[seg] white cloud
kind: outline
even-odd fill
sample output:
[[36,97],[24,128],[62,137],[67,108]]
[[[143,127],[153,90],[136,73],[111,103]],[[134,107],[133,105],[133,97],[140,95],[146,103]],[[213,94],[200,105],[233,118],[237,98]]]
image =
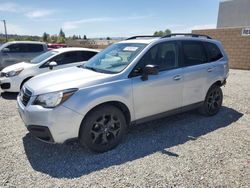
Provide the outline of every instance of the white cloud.
[[63,26],[62,28],[66,30],[70,30],[78,28],[80,24],[86,23],[99,22],[104,21],[107,19],[105,18],[88,18],[90,19],[85,19],[74,21],[65,22],[64,21]]
[[19,5],[18,5],[14,3],[1,3],[0,10],[0,12],[20,12],[21,9],[20,9]]
[[34,8],[28,6],[24,6],[14,3],[4,3],[0,5],[0,12],[20,13],[24,14],[29,18],[43,18],[48,16],[54,13],[56,11],[49,9],[35,9],[34,11]]
[[103,22],[108,22],[121,21],[132,20],[136,20],[145,19],[151,17],[150,15],[148,16],[139,16],[123,17],[107,17],[91,18],[84,19],[73,21],[68,21],[63,23],[62,28],[66,30],[72,30],[80,27],[82,25],[80,24],[86,23]]
[[[25,31],[25,29],[24,29],[20,26],[15,24],[9,23],[7,23],[7,33],[10,34],[23,34],[27,33]],[[0,33],[4,33],[5,31],[4,32],[4,27],[2,26],[0,26]]]
[[46,17],[52,14],[53,14],[54,11],[52,10],[33,10],[35,11],[31,11],[26,14],[27,17],[32,18],[41,18]]

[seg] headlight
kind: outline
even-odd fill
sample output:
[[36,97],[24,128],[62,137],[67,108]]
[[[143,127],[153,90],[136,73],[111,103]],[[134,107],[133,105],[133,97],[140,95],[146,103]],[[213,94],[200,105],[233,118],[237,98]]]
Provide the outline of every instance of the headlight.
[[79,89],[68,89],[66,90],[60,91],[44,94],[37,96],[33,104],[35,105],[39,105],[45,108],[53,108],[59,105],[65,101],[77,91]]
[[17,69],[12,71],[10,71],[6,73],[5,74],[6,77],[13,77],[19,75],[20,73],[21,72],[25,69],[22,68]]

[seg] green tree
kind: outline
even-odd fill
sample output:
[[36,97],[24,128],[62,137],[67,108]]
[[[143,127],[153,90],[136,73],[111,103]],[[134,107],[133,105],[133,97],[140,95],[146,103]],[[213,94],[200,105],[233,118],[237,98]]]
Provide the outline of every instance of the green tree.
[[65,34],[62,29],[60,29],[59,36],[60,37],[65,38]]
[[31,36],[26,36],[22,39],[25,41],[34,41],[34,38]]
[[51,37],[51,42],[54,43],[56,43],[58,39],[58,36],[56,35],[51,35],[50,39]]
[[158,36],[158,34],[159,36],[158,31],[155,31],[153,35],[156,36]]
[[167,35],[171,34],[171,30],[170,29],[166,29],[165,31],[165,35]]
[[83,39],[86,40],[87,38],[86,34],[85,36],[84,34]]
[[55,39],[57,43],[65,43],[65,34],[61,28],[58,36],[56,39]]
[[64,44],[65,42],[65,38],[63,37],[58,37],[57,39],[57,43]]
[[158,34],[158,36],[162,37],[163,35],[164,37],[164,32],[163,31],[159,31]]
[[109,37],[107,37],[106,40],[111,40],[111,38]]
[[48,34],[45,32],[44,32],[42,37],[42,41],[47,42],[49,41],[49,34]]
[[164,31],[159,30],[161,31],[155,31],[153,35],[156,36],[162,37],[163,36],[171,34],[171,30],[169,29],[167,29]]

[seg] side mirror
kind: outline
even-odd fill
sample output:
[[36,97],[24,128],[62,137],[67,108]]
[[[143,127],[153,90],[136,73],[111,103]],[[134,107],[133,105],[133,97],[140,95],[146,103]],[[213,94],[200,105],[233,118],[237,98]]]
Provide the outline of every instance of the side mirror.
[[57,64],[57,63],[54,61],[50,62],[48,65],[50,70],[54,69],[52,68],[58,65]]
[[6,53],[10,51],[10,49],[8,48],[3,48],[2,51],[4,53]]
[[158,66],[159,65],[146,65],[143,70],[143,73],[141,78],[143,82],[144,81],[148,80],[148,75],[157,75],[159,73]]

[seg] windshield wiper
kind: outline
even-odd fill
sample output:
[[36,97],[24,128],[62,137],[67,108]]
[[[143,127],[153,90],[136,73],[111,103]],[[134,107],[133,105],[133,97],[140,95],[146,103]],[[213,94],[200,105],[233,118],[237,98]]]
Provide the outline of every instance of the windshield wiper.
[[87,66],[82,66],[83,68],[88,69],[93,71],[98,72],[98,70],[96,68]]
[[124,63],[115,64],[111,64],[110,67],[116,68],[117,67],[127,65],[129,63],[122,62]]
[[87,66],[82,66],[82,68],[88,69],[96,72],[108,74],[114,74],[115,72],[101,69],[96,68]]

